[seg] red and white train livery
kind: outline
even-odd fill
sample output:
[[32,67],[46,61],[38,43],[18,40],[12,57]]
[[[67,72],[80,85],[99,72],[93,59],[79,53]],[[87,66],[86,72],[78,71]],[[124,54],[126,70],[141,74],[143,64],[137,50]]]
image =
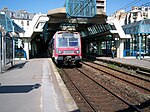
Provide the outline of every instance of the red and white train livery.
[[53,59],[56,63],[57,64],[72,65],[76,65],[80,63],[78,62],[80,62],[82,58],[81,43],[81,37],[79,33],[77,32],[61,31],[57,31],[54,35],[52,40],[51,40],[49,49]]

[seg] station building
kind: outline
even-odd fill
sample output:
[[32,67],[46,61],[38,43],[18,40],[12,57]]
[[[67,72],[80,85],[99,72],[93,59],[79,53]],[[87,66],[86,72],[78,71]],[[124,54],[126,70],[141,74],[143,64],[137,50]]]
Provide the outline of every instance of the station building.
[[42,37],[41,32],[42,32],[42,28],[45,23],[48,19],[47,15],[45,14],[40,14],[42,13],[37,14],[33,13],[30,13],[25,10],[13,11],[10,10],[6,7],[4,7],[4,8],[0,10],[0,13],[2,13],[6,15],[8,17],[21,28],[25,31],[23,32],[18,33],[18,36],[14,37],[16,36],[13,37],[15,50],[15,60],[21,59],[24,60],[29,59],[31,55],[33,55],[37,54],[37,47],[39,47],[39,45],[36,45],[35,41],[35,37],[40,38]]
[[[47,46],[45,46],[45,43],[47,43],[44,38],[45,34],[44,32],[43,34],[43,27],[45,24],[47,20],[48,22],[49,17],[47,16],[50,14],[38,14],[26,12],[26,10],[12,11],[10,10],[6,7],[4,7],[4,8],[0,10],[0,13],[2,13],[6,15],[19,26],[25,31],[17,34],[18,35],[13,37],[14,42],[14,46],[15,52],[14,54],[15,60],[22,59],[28,59],[32,57],[35,57],[37,54],[42,52],[46,50]],[[106,0],[94,0],[96,1],[97,13],[101,13],[102,10],[105,14],[106,12]],[[59,30],[58,26],[57,25],[57,29],[53,29],[53,31],[55,31]],[[101,23],[104,23],[104,19],[100,19]],[[79,19],[83,22],[84,20],[87,21],[87,19]],[[66,15],[66,10],[64,14]],[[98,22],[98,19],[95,21]],[[54,22],[58,22],[57,20]],[[23,47],[23,49],[19,49]],[[64,8],[63,11],[65,8],[64,6]],[[87,25],[83,26],[84,27]],[[58,13],[60,13],[59,11]],[[55,17],[54,19],[56,19]]]
[[14,65],[14,60],[25,60],[30,58],[30,55],[35,54],[37,53],[37,49],[38,45],[36,43],[39,41],[34,42],[35,38],[35,36],[37,40],[42,37],[41,34],[43,26],[48,19],[47,15],[45,14],[35,14],[26,12],[25,10],[15,11],[8,10],[8,8],[2,8],[4,9],[0,10],[0,44],[1,50],[0,48],[1,53],[2,57],[1,55],[0,70],[1,72],[4,71],[10,67]]
[[8,17],[21,28],[25,31],[23,32],[21,32],[16,35],[18,36],[13,36],[14,43],[15,53],[15,59],[20,59],[18,58],[24,59],[28,57],[28,47],[27,43],[32,39],[26,37],[26,33],[30,27],[30,26],[32,22],[32,20],[35,14],[26,12],[25,10],[14,11],[10,10],[6,7],[4,7],[4,8],[0,10],[0,13],[4,14]]
[[13,66],[14,62],[15,54],[14,39],[12,38],[17,37],[19,37],[19,33],[23,33],[25,31],[13,21],[6,15],[4,14],[0,14],[0,61],[1,59],[0,64],[0,72],[1,72],[7,69],[7,65],[9,66]]
[[[28,59],[32,56],[33,57],[40,53],[42,53],[46,51],[50,40],[56,31],[60,30],[64,30],[64,28],[73,28],[81,34],[83,46],[83,54],[88,54],[98,56],[111,56],[111,47],[115,45],[116,49],[116,57],[120,58],[131,57],[135,58],[136,52],[140,52],[140,53],[144,52],[146,56],[150,56],[150,16],[150,11],[149,7],[133,7],[131,12],[126,12],[122,10],[115,13],[107,17],[106,12],[106,0],[95,0],[95,4],[89,4],[88,3],[89,7],[83,8],[83,3],[78,3],[78,9],[74,5],[76,1],[72,2],[68,9],[66,7],[55,9],[48,11],[48,14],[40,14],[29,13],[24,10],[16,11],[16,12],[8,10],[8,8],[3,8],[0,12],[4,14],[11,19],[12,23],[15,23],[23,30],[16,32],[12,30],[13,34],[14,46],[14,51],[15,51],[14,55],[15,59],[20,58],[20,56],[18,52],[22,52],[21,58]],[[4,30],[1,32],[6,32],[7,28],[1,28]],[[95,15],[92,17],[87,17],[91,14]],[[70,15],[68,13],[69,9],[71,12]],[[76,10],[74,13],[70,10]],[[1,33],[2,36],[7,34]],[[23,47],[22,51],[19,48]],[[88,10],[92,8],[94,10]],[[71,9],[73,7],[76,9]],[[72,18],[72,14],[74,14]],[[14,28],[14,24],[12,25]],[[79,9],[84,9],[80,10]]]

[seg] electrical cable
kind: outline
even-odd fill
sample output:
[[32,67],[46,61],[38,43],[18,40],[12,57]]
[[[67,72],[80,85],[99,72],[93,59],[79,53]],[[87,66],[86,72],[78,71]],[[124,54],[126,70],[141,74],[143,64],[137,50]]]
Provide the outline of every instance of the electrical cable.
[[134,0],[134,1],[121,8],[122,9],[126,9],[131,6],[141,1],[142,0]]
[[[145,7],[150,6],[150,2],[148,2],[139,6],[138,7],[144,6]],[[113,13],[109,15],[112,15],[114,14],[118,11],[119,11],[119,10],[116,11]],[[128,12],[127,10],[127,13],[131,11],[130,9]],[[123,9],[124,8],[120,8],[120,10]],[[132,3],[134,2],[130,2]],[[131,4],[133,5],[135,4]],[[141,1],[142,0],[140,0],[140,1]],[[136,3],[137,3],[138,2],[136,2]],[[125,7],[125,6],[124,5],[124,7]],[[122,15],[122,14],[121,13],[121,15]],[[136,0],[135,0],[135,1],[136,1]]]

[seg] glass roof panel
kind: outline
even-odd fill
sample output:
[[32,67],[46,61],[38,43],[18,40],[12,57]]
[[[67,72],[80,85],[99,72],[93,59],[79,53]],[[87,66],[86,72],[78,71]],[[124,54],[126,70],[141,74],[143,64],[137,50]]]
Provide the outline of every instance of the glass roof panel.
[[66,0],[66,11],[67,15],[69,15],[71,17],[87,17],[85,18],[90,17],[94,17],[96,14],[96,0]]
[[145,20],[138,21],[130,24],[124,25],[122,27],[125,33],[128,34],[142,34],[140,33],[144,34],[142,33],[149,34],[150,32],[150,19],[143,19]]
[[7,16],[4,14],[0,14],[0,24],[4,27],[7,32],[12,32],[13,31],[13,27],[14,25],[14,30],[15,32],[19,32],[20,33],[25,31],[21,28],[15,23]]

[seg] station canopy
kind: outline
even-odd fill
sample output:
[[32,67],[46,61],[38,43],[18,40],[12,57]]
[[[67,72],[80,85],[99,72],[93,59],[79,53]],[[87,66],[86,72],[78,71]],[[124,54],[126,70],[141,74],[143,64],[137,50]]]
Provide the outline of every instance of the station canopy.
[[82,38],[83,37],[92,37],[94,34],[94,36],[102,34],[100,35],[106,35],[110,34],[110,30],[116,30],[115,26],[107,23],[105,24],[99,24],[93,25],[89,27],[87,27],[87,30],[81,31]]
[[122,26],[123,30],[124,30],[125,34],[150,34],[150,19],[143,19],[145,20],[138,21],[125,25]]
[[75,29],[75,31],[79,32],[84,31],[86,32],[88,27],[92,27],[94,25],[101,24],[105,24],[106,22],[106,17],[107,17],[105,12],[103,11],[98,11],[94,17],[90,18],[72,18],[67,16],[66,7],[61,7],[63,8],[52,9],[54,10],[49,10],[47,15],[49,18],[49,19],[45,25],[43,30],[45,35],[44,37],[47,38],[44,40],[50,39],[50,37],[54,37],[53,36],[56,31],[66,30],[62,28],[66,28],[67,31],[70,28]]
[[21,28],[13,21],[7,16],[4,14],[0,14],[0,25],[2,25],[7,32],[14,32],[12,31],[19,33],[23,32],[25,31]]
[[69,17],[78,17],[85,18],[94,17],[96,14],[96,8],[97,10],[96,5],[96,0],[66,0],[66,12]]

